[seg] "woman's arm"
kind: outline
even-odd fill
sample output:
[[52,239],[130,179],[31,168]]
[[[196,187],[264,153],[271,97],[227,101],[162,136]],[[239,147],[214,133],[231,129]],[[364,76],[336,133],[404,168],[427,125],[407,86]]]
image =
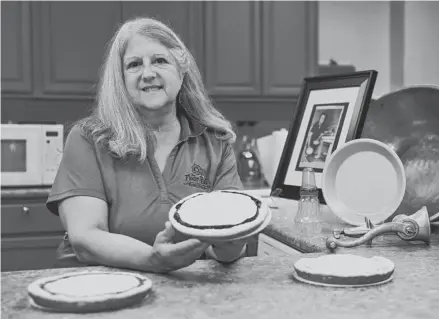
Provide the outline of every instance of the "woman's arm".
[[110,233],[108,230],[108,210],[107,203],[103,200],[92,197],[82,196],[68,198],[62,201],[59,206],[60,217],[63,224],[68,233],[70,241],[79,261],[87,263],[96,263],[112,267],[127,268],[145,271],[155,271],[158,265],[154,264],[153,253],[153,248],[145,243],[124,235]]
[[169,222],[165,225],[165,229],[157,234],[153,248],[147,244],[125,235],[110,233],[108,229],[108,210],[106,202],[96,198],[84,196],[66,198],[62,201],[59,209],[62,222],[67,230],[72,247],[79,261],[87,263],[98,264],[119,268],[126,268],[150,272],[168,272],[188,266],[200,257],[209,245],[193,238],[178,243],[174,243],[175,232]]

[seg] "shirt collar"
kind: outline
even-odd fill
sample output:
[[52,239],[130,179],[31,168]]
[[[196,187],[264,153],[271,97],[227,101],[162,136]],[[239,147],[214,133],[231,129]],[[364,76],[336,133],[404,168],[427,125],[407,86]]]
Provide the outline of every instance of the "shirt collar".
[[180,141],[185,141],[189,138],[192,137],[196,137],[200,135],[205,132],[207,128],[194,119],[189,115],[188,115],[186,111],[179,108],[180,109],[177,115],[180,121],[181,126]]

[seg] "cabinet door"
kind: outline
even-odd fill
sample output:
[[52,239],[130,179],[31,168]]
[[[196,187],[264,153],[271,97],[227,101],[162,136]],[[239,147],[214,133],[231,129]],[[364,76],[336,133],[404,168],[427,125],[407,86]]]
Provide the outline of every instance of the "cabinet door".
[[184,1],[180,2],[174,1],[122,1],[122,17],[123,21],[131,18],[140,17],[148,17],[155,18],[171,27],[175,33],[179,36],[194,57],[199,68],[202,69],[203,62],[202,57],[202,3],[197,1]]
[[214,1],[206,3],[205,30],[206,85],[209,95],[228,95],[239,96],[248,95],[252,96],[261,94],[260,57],[260,42],[261,34],[260,7],[261,3],[252,1],[239,1],[235,2],[227,1]]
[[54,268],[60,267],[56,258],[56,249],[62,240],[62,236],[48,236],[26,237],[2,238],[1,257],[1,271],[11,271],[30,270]]
[[317,68],[318,41],[317,26],[317,3],[305,1],[294,1],[292,2],[286,1],[263,2],[263,95],[296,95],[300,92],[300,88],[303,78],[309,76],[316,74]]
[[6,237],[26,235],[26,236],[43,234],[44,233],[52,233],[61,235],[65,232],[60,217],[49,212],[44,203],[28,203],[26,204],[10,204],[6,205],[2,204],[2,213],[1,233],[2,239]]
[[42,90],[44,94],[66,94],[89,95],[93,93],[99,77],[99,73],[106,51],[106,46],[116,29],[116,25],[120,22],[121,8],[120,2],[90,2],[86,1],[70,2],[49,2],[41,2],[41,11],[40,20],[41,28],[42,78],[43,86]]
[[2,2],[1,6],[1,88],[2,92],[13,93],[30,93],[32,89],[31,54],[31,47],[30,2],[17,2]]

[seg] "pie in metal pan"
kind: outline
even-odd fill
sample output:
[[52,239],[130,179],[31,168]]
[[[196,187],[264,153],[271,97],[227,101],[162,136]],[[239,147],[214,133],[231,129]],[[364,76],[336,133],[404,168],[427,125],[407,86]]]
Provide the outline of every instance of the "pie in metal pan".
[[55,312],[64,312],[83,313],[92,312],[109,311],[127,307],[140,303],[150,293],[152,286],[152,282],[148,278],[134,273],[125,272],[87,271],[85,272],[71,272],[56,276],[43,277],[31,283],[28,287],[28,293],[30,304],[34,307],[43,310]]
[[189,237],[210,241],[224,241],[245,238],[261,231],[267,226],[271,218],[271,213],[266,202],[256,196],[237,191],[225,191],[221,190],[208,193],[195,193],[184,198],[172,206],[169,212],[169,219],[173,227],[179,232]]
[[324,256],[301,258],[294,265],[294,272],[293,277],[297,280],[304,283],[320,286],[335,287],[364,287],[378,285],[390,282],[393,278],[395,267],[394,263],[387,258],[379,256],[374,256],[369,258],[351,254],[329,254]]

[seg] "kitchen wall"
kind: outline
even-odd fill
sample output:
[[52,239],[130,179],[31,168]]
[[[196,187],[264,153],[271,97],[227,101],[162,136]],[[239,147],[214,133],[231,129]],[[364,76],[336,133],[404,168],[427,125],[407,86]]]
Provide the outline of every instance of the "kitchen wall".
[[437,31],[439,27],[439,2],[435,1],[336,1],[320,1],[319,6],[319,63],[325,63],[331,58],[343,64],[352,64],[358,69],[376,69],[379,73],[373,96],[378,97],[382,95],[409,85],[424,84],[439,84],[439,37]]
[[[331,58],[344,65],[354,65],[357,70],[374,69],[379,72],[373,95],[374,99],[407,86],[423,84],[430,84],[439,85],[439,18],[439,1],[320,1],[319,6],[318,30],[319,34],[319,64],[327,64]],[[257,136],[264,136],[275,130],[282,128],[288,128],[290,120],[286,121],[266,121],[258,123],[252,131]]]
[[404,70],[404,85],[429,84],[439,85],[439,2],[435,1],[407,1],[405,4],[405,19],[404,23],[405,35],[404,51],[405,49]]
[[390,51],[389,30],[389,20],[390,6],[389,2],[377,1],[370,1],[366,2],[360,1],[319,1],[319,60],[320,64],[327,63],[331,58],[342,64],[351,64],[355,66],[357,70],[374,69],[379,72],[374,92],[375,97],[388,92],[390,88],[389,49]]

